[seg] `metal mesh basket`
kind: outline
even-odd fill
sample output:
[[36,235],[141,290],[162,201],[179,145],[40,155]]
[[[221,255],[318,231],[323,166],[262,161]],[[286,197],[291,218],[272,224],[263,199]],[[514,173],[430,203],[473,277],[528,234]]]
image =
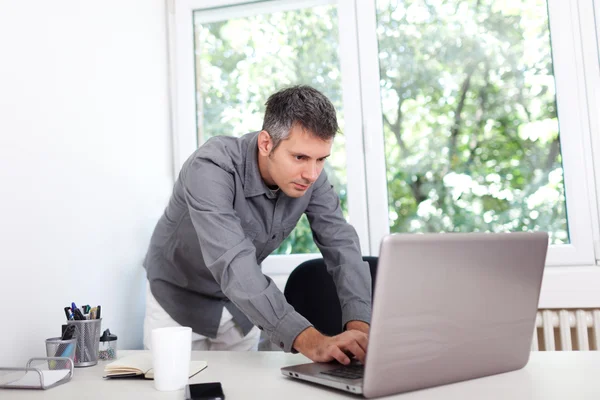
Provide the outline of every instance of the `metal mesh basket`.
[[78,320],[68,321],[68,325],[75,325],[75,331],[74,336],[77,342],[75,357],[75,367],[84,367],[96,365],[98,361],[99,341],[101,330],[101,319],[95,319],[91,320]]
[[[66,357],[71,359],[73,364],[75,359],[77,343],[76,338],[68,340],[63,340],[59,337],[46,339],[46,352],[48,357]],[[64,361],[49,361],[48,368],[52,370],[55,369],[63,369],[67,368]]]

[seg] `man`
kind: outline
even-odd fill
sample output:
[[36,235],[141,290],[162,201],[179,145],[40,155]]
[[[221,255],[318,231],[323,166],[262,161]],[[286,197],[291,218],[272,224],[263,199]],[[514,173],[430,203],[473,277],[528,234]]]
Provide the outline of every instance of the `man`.
[[[150,331],[158,327],[183,325],[193,328],[193,349],[251,350],[256,349],[261,330],[266,331],[270,340],[285,351],[300,352],[314,361],[338,361],[347,365],[353,355],[364,362],[371,314],[371,280],[368,265],[362,261],[357,233],[343,218],[338,198],[323,169],[338,128],[334,106],[324,95],[311,87],[297,86],[273,94],[267,101],[262,131],[240,137],[216,137],[209,140],[190,156],[181,169],[168,205],[154,232],[144,264],[149,281],[144,332],[145,347],[150,347]],[[344,333],[333,337],[324,336],[290,306],[272,280],[261,273],[260,263],[289,235],[304,212],[307,216],[317,245],[335,282],[342,308]]]

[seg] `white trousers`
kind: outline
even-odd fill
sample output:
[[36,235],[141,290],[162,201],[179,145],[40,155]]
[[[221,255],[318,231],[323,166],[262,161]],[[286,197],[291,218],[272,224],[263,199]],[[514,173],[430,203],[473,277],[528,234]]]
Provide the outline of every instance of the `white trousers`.
[[[243,336],[242,329],[233,321],[233,317],[224,306],[216,338],[211,338],[192,332],[192,350],[221,350],[244,351],[257,351],[261,331],[255,325],[252,329],[246,336]],[[151,292],[149,283],[147,283],[146,298],[146,311],[144,321],[144,349],[151,349],[151,333],[153,329],[165,327],[177,327],[181,325],[174,321],[155,299]]]

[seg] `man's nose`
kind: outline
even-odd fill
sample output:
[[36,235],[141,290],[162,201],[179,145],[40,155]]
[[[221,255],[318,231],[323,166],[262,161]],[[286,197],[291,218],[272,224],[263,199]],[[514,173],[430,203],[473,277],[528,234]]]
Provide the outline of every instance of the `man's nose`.
[[318,167],[316,163],[308,163],[307,167],[303,170],[302,178],[311,183],[313,183],[318,178],[319,170],[318,172]]

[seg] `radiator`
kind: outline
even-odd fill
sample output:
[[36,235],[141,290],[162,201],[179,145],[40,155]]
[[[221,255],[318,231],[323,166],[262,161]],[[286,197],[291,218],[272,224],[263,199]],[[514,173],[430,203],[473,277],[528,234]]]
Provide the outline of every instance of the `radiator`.
[[537,312],[536,320],[531,349],[534,351],[564,351],[579,350],[583,351],[594,350],[600,350],[600,309],[555,310],[545,309]]

